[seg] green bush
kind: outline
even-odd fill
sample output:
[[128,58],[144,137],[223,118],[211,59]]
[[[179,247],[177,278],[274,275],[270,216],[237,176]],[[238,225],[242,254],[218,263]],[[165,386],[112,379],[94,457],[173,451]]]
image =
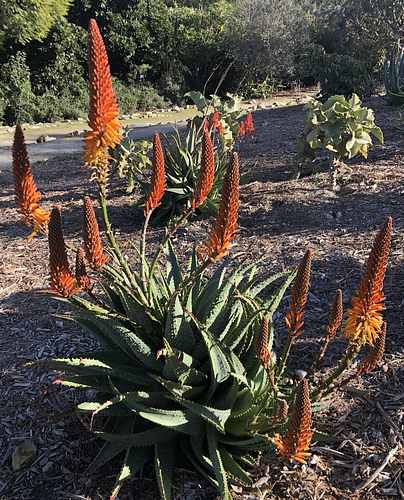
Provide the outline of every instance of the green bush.
[[357,155],[367,158],[369,148],[373,143],[371,135],[375,137],[379,142],[383,143],[383,134],[381,130],[376,124],[373,109],[361,106],[361,99],[354,93],[348,101],[344,96],[338,95],[331,97],[324,103],[314,100],[306,105],[307,113],[304,131],[299,140],[298,147],[301,154],[305,155],[307,159],[313,160],[315,156],[315,151],[320,150],[328,154],[330,161],[330,168],[333,175],[333,187],[335,187],[336,179],[334,175],[340,163]]
[[333,54],[325,54],[317,63],[319,70],[318,77],[321,87],[321,93],[323,100],[333,95],[343,95],[348,97],[355,93],[362,97],[367,97],[374,94],[377,85],[377,81],[373,75],[367,63],[349,55]]
[[30,75],[30,71],[26,61],[26,56],[24,52],[17,52],[15,55],[11,56],[7,62],[2,67],[0,85],[0,93],[4,103],[3,118],[6,123],[12,124],[18,121],[23,122],[33,122],[36,111],[36,97],[32,91]]
[[150,85],[145,84],[141,85],[133,83],[126,84],[114,78],[114,88],[117,94],[119,106],[121,114],[131,114],[139,110],[143,111],[144,110],[167,107],[167,103],[162,96],[160,96],[154,88]]

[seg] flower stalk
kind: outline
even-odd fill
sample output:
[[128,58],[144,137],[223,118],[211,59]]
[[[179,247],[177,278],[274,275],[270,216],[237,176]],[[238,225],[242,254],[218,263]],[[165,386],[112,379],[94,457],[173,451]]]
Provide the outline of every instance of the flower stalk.
[[52,209],[49,224],[49,233],[48,237],[49,247],[50,282],[51,289],[63,297],[70,297],[76,290],[73,276],[70,270],[64,238],[62,227],[61,214],[60,208],[57,207]]

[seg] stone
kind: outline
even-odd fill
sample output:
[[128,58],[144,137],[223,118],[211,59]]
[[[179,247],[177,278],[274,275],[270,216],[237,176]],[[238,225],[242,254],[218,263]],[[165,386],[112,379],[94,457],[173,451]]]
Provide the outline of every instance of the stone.
[[43,143],[50,142],[56,140],[56,137],[52,137],[47,135],[40,135],[36,140],[37,143]]
[[20,470],[31,463],[32,463],[37,453],[37,448],[35,444],[34,444],[32,440],[27,440],[18,445],[17,445],[12,455],[12,467],[14,471]]

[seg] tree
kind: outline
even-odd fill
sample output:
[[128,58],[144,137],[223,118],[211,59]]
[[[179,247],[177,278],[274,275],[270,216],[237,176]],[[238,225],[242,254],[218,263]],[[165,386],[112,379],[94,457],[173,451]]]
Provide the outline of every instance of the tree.
[[65,17],[72,1],[70,0],[0,0],[0,44],[6,39],[10,39],[24,45],[32,40],[43,40],[56,21]]
[[288,79],[293,78],[295,71],[295,58],[297,50],[301,50],[304,45],[309,42],[309,27],[307,14],[301,2],[294,0],[247,0],[238,0],[235,6],[234,13],[228,21],[227,31],[228,35],[228,49],[247,78],[257,81],[263,80],[270,75],[280,79]]

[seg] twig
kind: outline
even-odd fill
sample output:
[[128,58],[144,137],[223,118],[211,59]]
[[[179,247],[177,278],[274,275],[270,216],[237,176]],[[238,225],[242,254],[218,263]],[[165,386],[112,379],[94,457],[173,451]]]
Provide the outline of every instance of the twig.
[[398,445],[391,449],[378,469],[376,469],[374,473],[361,485],[353,492],[357,493],[366,488],[372,483],[385,468],[396,454],[396,453],[402,448]]

